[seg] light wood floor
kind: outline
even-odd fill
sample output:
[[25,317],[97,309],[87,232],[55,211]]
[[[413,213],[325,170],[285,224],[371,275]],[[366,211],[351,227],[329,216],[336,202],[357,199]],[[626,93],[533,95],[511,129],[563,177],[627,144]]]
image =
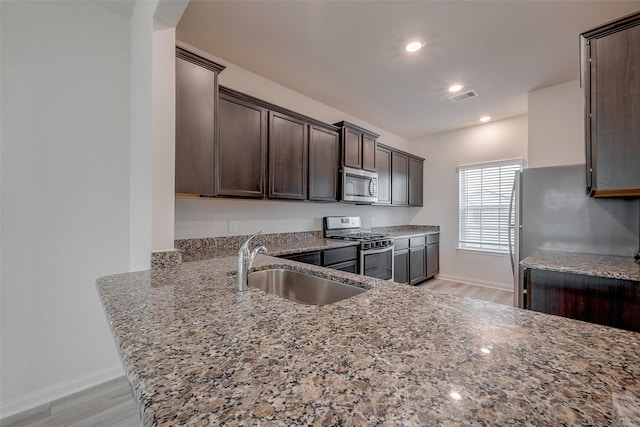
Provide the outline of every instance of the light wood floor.
[[418,286],[435,290],[445,293],[462,297],[467,297],[490,302],[506,305],[513,306],[513,292],[504,290],[451,281],[436,278],[436,279],[425,282]]
[[[1,420],[0,427],[91,427],[96,426],[103,427],[142,427],[137,407],[133,399],[130,387],[125,377],[122,377],[17,415]],[[512,292],[439,279],[435,279],[418,286],[463,297],[467,297],[507,305],[513,305],[513,296]]]
[[121,377],[56,401],[7,418],[0,421],[1,427],[88,427],[141,427],[142,423],[126,377]]

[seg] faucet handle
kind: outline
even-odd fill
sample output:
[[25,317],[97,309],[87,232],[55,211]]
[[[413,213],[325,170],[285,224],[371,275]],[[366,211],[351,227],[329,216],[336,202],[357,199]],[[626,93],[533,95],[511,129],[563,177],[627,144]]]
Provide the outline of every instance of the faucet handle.
[[263,233],[263,229],[251,235],[242,245],[239,250],[238,254],[241,255],[249,255],[249,251],[250,252],[248,248],[251,240],[255,237]]
[[251,262],[259,253],[265,253],[267,252],[267,248],[265,246],[261,245],[260,245],[258,246],[257,246],[251,251],[250,258]]

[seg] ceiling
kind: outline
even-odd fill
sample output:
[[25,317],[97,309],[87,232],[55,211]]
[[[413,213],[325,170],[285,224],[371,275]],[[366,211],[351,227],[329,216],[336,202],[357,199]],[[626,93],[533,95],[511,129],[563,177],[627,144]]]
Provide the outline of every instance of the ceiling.
[[[497,120],[527,113],[527,92],[579,78],[579,33],[598,25],[640,9],[640,1],[362,1],[207,1],[191,0],[177,28],[176,38],[319,101],[408,139],[478,124],[480,115],[488,115]],[[448,86],[455,82],[463,84],[464,90],[475,89],[480,96],[458,103],[449,100]],[[410,40],[421,40],[427,45],[418,53],[408,54],[403,48]]]

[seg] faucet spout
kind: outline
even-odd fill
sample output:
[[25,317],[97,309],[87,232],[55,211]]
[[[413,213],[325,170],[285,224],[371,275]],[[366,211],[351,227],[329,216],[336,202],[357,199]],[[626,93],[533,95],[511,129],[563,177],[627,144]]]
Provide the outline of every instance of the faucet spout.
[[251,240],[263,231],[259,231],[248,238],[239,249],[237,263],[238,268],[237,281],[237,291],[246,291],[250,289],[250,275],[255,257],[260,253],[267,253],[267,248],[262,245],[256,246],[251,252],[249,249]]

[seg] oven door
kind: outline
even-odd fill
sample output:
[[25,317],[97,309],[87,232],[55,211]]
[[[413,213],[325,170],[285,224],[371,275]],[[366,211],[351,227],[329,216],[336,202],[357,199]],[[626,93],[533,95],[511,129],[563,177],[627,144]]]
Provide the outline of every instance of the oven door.
[[378,249],[362,250],[360,253],[360,273],[366,276],[387,280],[392,280],[394,271],[394,258],[393,245],[386,248]]

